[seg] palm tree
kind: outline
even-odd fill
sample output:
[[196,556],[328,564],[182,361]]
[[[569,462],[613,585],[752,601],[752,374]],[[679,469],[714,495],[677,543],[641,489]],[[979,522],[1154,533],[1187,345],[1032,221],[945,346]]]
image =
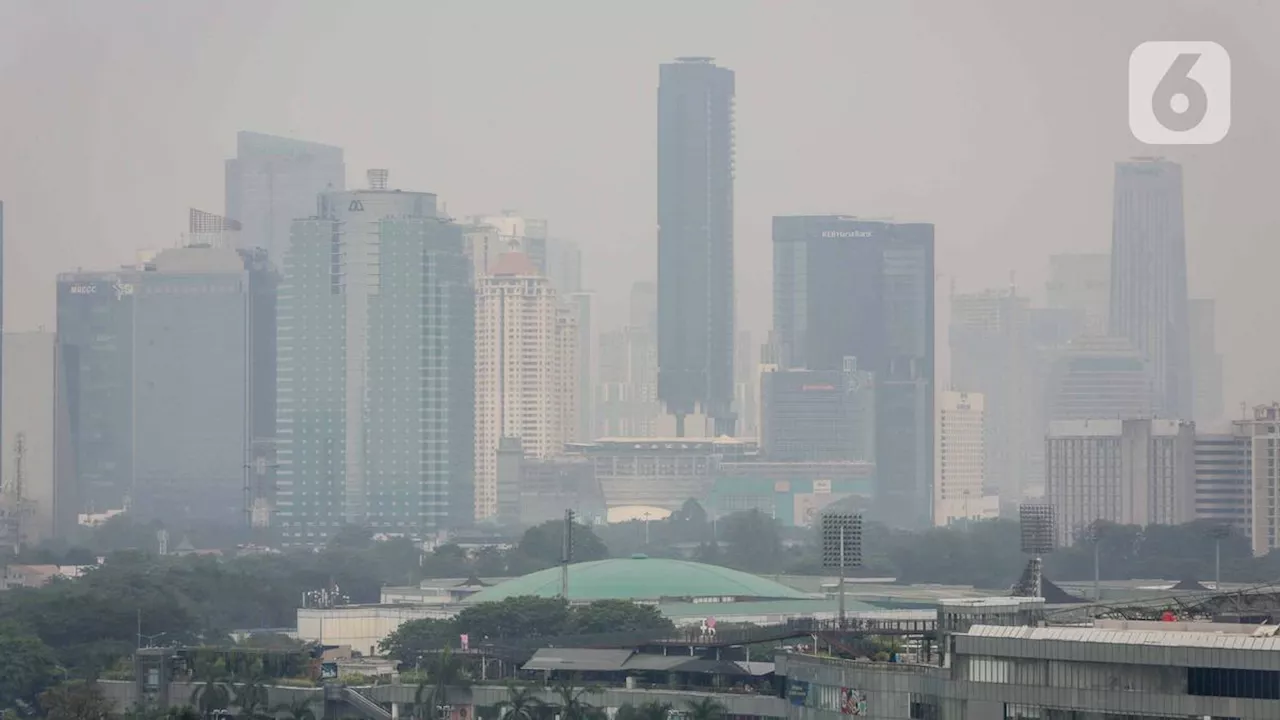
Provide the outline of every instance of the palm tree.
[[531,688],[508,685],[508,698],[496,704],[501,720],[538,720],[542,715],[546,705]]
[[559,698],[556,706],[560,714],[560,720],[593,720],[599,715],[598,708],[584,700],[584,696],[596,693],[597,689],[593,687],[576,687],[568,682],[563,682],[554,689]]
[[668,720],[673,708],[672,704],[655,701],[649,701],[642,704],[635,708],[634,714],[635,720]]
[[312,701],[310,698],[305,697],[294,700],[292,703],[284,703],[276,706],[273,710],[273,715],[284,720],[317,720],[316,714],[311,707]]
[[190,698],[190,703],[204,718],[212,718],[216,712],[227,709],[231,703],[231,692],[225,682],[226,673],[219,662],[203,660],[197,666],[194,674],[195,678],[201,682],[193,691]]
[[240,683],[234,686],[231,704],[240,709],[239,716],[248,720],[269,720],[273,717],[268,708],[268,691],[265,683],[265,679],[258,671],[253,671]]
[[699,700],[686,701],[686,720],[722,720],[727,711],[727,707],[710,696]]
[[414,717],[418,720],[429,720],[439,716],[442,707],[448,704],[448,691],[450,687],[465,688],[470,686],[470,676],[462,659],[456,656],[450,648],[446,647],[431,660],[425,670],[425,676],[419,683],[414,696]]

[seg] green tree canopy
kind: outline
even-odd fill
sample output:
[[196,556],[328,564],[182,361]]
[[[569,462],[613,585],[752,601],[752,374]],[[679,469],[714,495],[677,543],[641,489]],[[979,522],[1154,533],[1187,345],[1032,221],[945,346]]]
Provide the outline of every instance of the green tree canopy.
[[600,600],[589,604],[573,608],[571,615],[571,626],[574,634],[589,634],[618,632],[669,631],[675,630],[673,624],[653,606],[642,605],[626,600]]

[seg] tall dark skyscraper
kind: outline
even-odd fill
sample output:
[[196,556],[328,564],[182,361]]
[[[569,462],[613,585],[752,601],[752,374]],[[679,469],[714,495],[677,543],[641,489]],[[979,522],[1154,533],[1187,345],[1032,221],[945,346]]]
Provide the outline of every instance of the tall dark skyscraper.
[[734,72],[714,65],[710,58],[683,58],[661,66],[658,93],[658,395],[668,412],[676,416],[677,434],[684,435],[684,417],[699,411],[714,419],[716,435],[734,435],[736,419],[732,407],[734,375],[733,188],[734,173]]
[[1181,165],[1158,158],[1137,158],[1116,164],[1114,196],[1110,305],[1110,335],[1126,338],[1147,360],[1154,383],[1153,409],[1162,416],[1190,420],[1192,412],[1191,363]]
[[774,217],[774,329],[782,367],[834,372],[852,366],[871,373],[875,382],[876,501],[885,521],[904,526],[922,525],[930,521],[934,462],[934,227],[930,224],[902,224],[866,220],[845,216]]
[[226,217],[237,221],[243,226],[236,240],[240,248],[264,248],[278,267],[288,244],[292,220],[314,215],[319,192],[340,191],[345,188],[345,165],[342,148],[246,131],[237,134],[237,157],[226,161]]

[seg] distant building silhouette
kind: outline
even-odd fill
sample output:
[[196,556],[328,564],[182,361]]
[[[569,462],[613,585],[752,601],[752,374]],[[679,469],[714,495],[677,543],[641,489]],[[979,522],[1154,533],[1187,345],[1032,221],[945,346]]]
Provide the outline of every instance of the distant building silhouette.
[[683,58],[661,65],[658,93],[657,184],[658,222],[658,395],[669,413],[676,417],[676,435],[685,435],[684,417],[700,412],[713,419],[715,436],[736,434],[733,408],[735,325],[733,195],[734,169],[734,72],[713,64],[710,58]]
[[1192,417],[1192,373],[1188,313],[1188,297],[1181,165],[1158,158],[1138,158],[1116,164],[1114,196],[1109,334],[1128,339],[1148,364],[1153,380],[1155,411],[1162,416],[1188,419]]

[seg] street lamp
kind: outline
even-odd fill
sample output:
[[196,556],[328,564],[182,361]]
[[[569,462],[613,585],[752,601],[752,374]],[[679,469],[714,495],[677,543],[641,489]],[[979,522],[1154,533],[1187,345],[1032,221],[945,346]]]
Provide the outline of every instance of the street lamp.
[[650,539],[649,522],[651,514],[648,510],[643,513],[645,533],[645,542],[646,548],[650,543]]

